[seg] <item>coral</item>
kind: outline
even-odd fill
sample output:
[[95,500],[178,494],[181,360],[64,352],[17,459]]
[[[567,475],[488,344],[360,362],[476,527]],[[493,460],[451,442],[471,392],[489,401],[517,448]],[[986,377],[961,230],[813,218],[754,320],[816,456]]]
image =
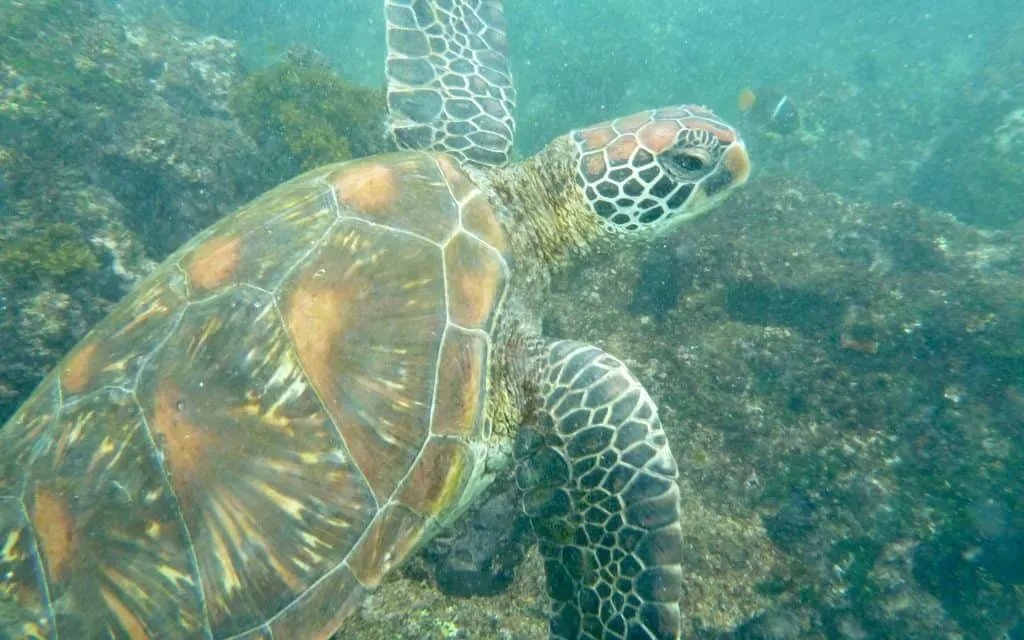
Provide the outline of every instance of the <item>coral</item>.
[[[381,93],[351,84],[340,78],[323,59],[311,53],[297,50],[291,52],[279,63],[252,76],[235,88],[229,100],[230,107],[245,131],[263,148],[275,152],[285,151],[290,161],[302,169],[309,169],[323,164],[377,151],[380,147],[372,142],[384,112],[384,102]],[[282,167],[286,177],[293,173]]]
[[[124,4],[97,0],[0,0],[0,205],[0,332],[0,419],[8,416],[44,373],[152,264],[151,257],[160,257],[229,210],[271,185],[258,180],[265,174],[254,142],[242,132],[225,107],[228,90],[241,76],[234,43],[194,33],[154,7],[152,18],[140,19]],[[40,313],[32,312],[38,300],[67,300]]]
[[[1019,432],[1024,409],[1024,296],[1020,287],[1023,265],[1020,232],[977,231],[951,217],[904,202],[887,205],[848,200],[793,180],[759,179],[716,211],[644,250],[605,255],[557,280],[547,324],[553,332],[599,343],[631,365],[660,404],[667,434],[680,463],[682,496],[735,523],[757,512],[760,522],[719,535],[707,516],[687,503],[687,567],[686,611],[711,637],[742,624],[746,638],[770,628],[802,630],[800,637],[996,637],[1019,619],[1019,590],[1024,574],[1019,549],[1023,534]],[[636,294],[667,277],[680,282],[655,288],[653,299]],[[732,573],[730,581],[708,580]],[[623,319],[623,308],[639,315]]]
[[1019,64],[1024,56],[1024,21],[1010,26],[1002,43],[985,56],[985,62],[974,75],[966,91],[948,105],[949,112],[944,121],[954,123],[964,122],[968,126],[945,126],[940,129],[934,151],[922,162],[911,183],[910,195],[914,200],[930,207],[950,211],[963,221],[983,227],[1008,228],[1021,223],[1020,193],[1024,190],[1024,65]]
[[1019,144],[1018,139],[1024,140],[1024,108],[1020,108],[1009,113],[995,129],[995,149],[1001,153],[1010,153],[1015,146]]
[[[18,66],[18,61],[31,60],[39,65],[48,62],[43,58],[32,55],[32,41],[40,34],[46,34],[53,30],[53,22],[61,23],[83,7],[81,2],[63,2],[59,0],[36,0],[32,2],[22,2],[15,0],[0,0],[0,32],[5,38],[4,58],[6,63]],[[50,61],[51,65],[57,61]]]
[[57,222],[48,225],[26,229],[24,233],[6,239],[0,254],[0,271],[10,275],[24,276],[29,274],[39,277],[61,277],[77,272],[99,269],[100,263],[89,244],[75,225],[69,223]]
[[31,116],[41,120],[71,119],[77,117],[78,103],[85,102],[108,105],[124,104],[129,96],[140,96],[146,86],[138,65],[127,63],[122,49],[121,30],[112,13],[93,0],[18,2],[14,0],[0,0],[0,37],[4,42],[4,58],[0,74],[0,112],[6,111],[8,116]]

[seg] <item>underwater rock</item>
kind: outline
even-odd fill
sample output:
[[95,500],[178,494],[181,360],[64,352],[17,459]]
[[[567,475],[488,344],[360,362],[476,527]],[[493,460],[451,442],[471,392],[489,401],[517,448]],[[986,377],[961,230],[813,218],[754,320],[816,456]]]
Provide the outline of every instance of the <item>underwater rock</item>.
[[798,613],[784,609],[768,610],[748,621],[731,633],[721,635],[718,640],[795,640],[802,637],[805,627]]
[[514,483],[498,481],[486,490],[484,494],[456,524],[429,543],[424,554],[429,564],[433,580],[442,592],[456,597],[493,596],[505,592],[513,582],[517,568],[524,560],[527,549],[536,541],[530,523],[521,507]]
[[[712,638],[797,598],[810,608],[809,627],[800,637],[993,637],[1011,625],[1020,564],[1012,528],[995,532],[992,518],[982,515],[990,538],[978,543],[975,526],[964,526],[962,516],[979,495],[1015,496],[1008,512],[1022,513],[1024,451],[1019,436],[1024,416],[1024,238],[1019,232],[977,230],[948,215],[905,202],[882,205],[850,200],[786,178],[756,180],[710,216],[682,226],[659,245],[622,254],[602,254],[562,279],[545,324],[559,335],[583,336],[625,359],[657,398],[681,470],[683,495],[705,509],[686,509],[693,526],[686,542],[705,551],[688,559],[687,611]],[[914,550],[946,536],[957,542],[953,549],[980,549],[972,569],[986,578],[957,591],[971,616],[949,608],[931,582],[944,580],[939,562],[928,579],[915,574]],[[758,513],[762,526],[747,538],[711,534],[709,514],[739,519]],[[661,282],[674,268],[671,253],[676,245],[692,257],[674,289]],[[733,580],[715,585],[703,583],[707,563]],[[636,305],[653,277],[658,305]],[[762,600],[751,614],[752,593]],[[761,543],[775,550],[765,557]]]
[[230,107],[244,130],[259,146],[271,164],[278,180],[283,181],[304,170],[330,163],[387,151],[389,147],[385,124],[385,103],[383,93],[346,82],[336,73],[322,56],[304,49],[293,49],[279,62],[254,74],[234,88],[230,96]]
[[1004,227],[1024,224],[1024,208],[1021,204],[1021,195],[1024,191],[1024,57],[1024,19],[1010,28],[1001,45],[989,57],[945,115],[946,126],[940,128],[941,136],[933,154],[920,166],[913,179],[911,192],[914,199],[931,207],[953,212],[959,219],[986,227]]
[[785,551],[796,554],[800,546],[814,529],[814,517],[815,507],[805,494],[795,490],[791,495],[784,499],[778,509],[773,513],[762,516],[766,534],[776,546]]
[[[45,372],[149,267],[183,241],[268,185],[259,179],[263,169],[254,142],[242,132],[226,108],[227,92],[242,75],[234,43],[194,33],[155,11],[146,22],[121,10],[118,4],[88,0],[21,2],[0,0],[0,38],[5,44],[0,69],[0,201],[5,223],[0,231],[0,329],[0,417],[6,418]],[[46,323],[33,322],[27,315],[42,308]]]
[[101,151],[102,155],[93,172],[94,181],[111,191],[130,213],[125,222],[159,261],[165,256],[223,215],[256,194],[258,186],[270,181],[264,176],[266,165],[257,160],[257,147],[228,116],[207,117],[191,116],[189,111],[179,111],[161,97],[154,95],[139,100],[136,104],[136,115],[105,140]]
[[54,171],[52,176],[61,189],[20,198],[0,229],[0,355],[0,416],[7,418],[33,389],[41,376],[82,337],[133,284],[150,272],[155,264],[136,236],[124,225],[128,213],[112,194],[96,186],[83,185],[73,177]]
[[[686,613],[708,637],[802,634],[811,637],[993,637],[1020,626],[1019,601],[1021,524],[999,510],[978,509],[978,496],[991,497],[1009,514],[1024,513],[1024,452],[1019,435],[1024,418],[1024,242],[1018,231],[978,231],[951,217],[910,203],[880,205],[846,199],[798,181],[760,178],[708,217],[686,224],[654,248],[604,255],[561,279],[545,323],[555,333],[593,341],[627,361],[655,396],[680,466],[686,530]],[[255,142],[223,108],[241,77],[230,44],[183,31],[171,23],[130,25],[100,4],[36,0],[13,22],[0,10],[0,31],[29,43],[0,61],[0,178],[3,182],[4,247],[21,252],[0,273],[0,414],[8,415],[41,376],[159,256],[270,182]],[[505,498],[500,498],[425,550],[426,580],[397,576],[387,581],[346,629],[359,638],[541,638],[545,625],[542,565],[531,551],[508,584],[522,547]],[[876,163],[870,151],[898,138],[898,128],[868,139],[873,127],[837,107],[856,92],[846,84],[842,92],[796,88],[807,127],[831,118],[818,141],[789,136],[784,144],[808,144],[815,152],[760,156],[762,164],[793,172],[809,167],[859,196],[894,194],[911,171]],[[433,584],[495,593],[493,598],[453,598]],[[876,95],[870,105],[875,119],[906,107]],[[19,244],[29,235],[63,221],[74,220],[77,232],[58,227],[38,236],[50,244]],[[909,135],[891,155],[899,158],[917,139]],[[834,162],[837,146],[860,164]],[[966,578],[950,595],[948,573]]]

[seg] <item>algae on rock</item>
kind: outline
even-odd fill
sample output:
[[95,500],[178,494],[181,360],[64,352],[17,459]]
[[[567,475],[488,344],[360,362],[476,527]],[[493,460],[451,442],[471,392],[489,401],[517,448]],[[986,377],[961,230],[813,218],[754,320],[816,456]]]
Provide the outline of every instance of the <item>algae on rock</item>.
[[276,165],[281,180],[292,177],[298,170],[308,170],[324,164],[379,152],[384,149],[383,118],[385,112],[383,93],[348,83],[334,72],[325,60],[312,52],[293,50],[279,63],[253,75],[236,87],[230,98],[230,107],[245,132],[256,141],[262,149],[279,156]]
[[57,222],[45,226],[32,228],[5,243],[4,248],[0,252],[0,271],[16,271],[19,276],[31,275],[59,277],[82,271],[90,271],[99,268],[100,263],[89,244],[75,225],[64,222]]

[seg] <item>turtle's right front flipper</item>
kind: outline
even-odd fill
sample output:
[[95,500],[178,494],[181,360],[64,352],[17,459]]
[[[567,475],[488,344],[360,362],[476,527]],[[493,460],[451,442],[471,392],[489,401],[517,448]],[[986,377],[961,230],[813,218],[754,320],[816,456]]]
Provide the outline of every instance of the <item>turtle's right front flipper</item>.
[[540,386],[542,400],[535,428],[523,427],[517,441],[517,481],[524,494],[524,507],[538,535],[553,607],[550,629],[551,639],[630,640],[679,638],[680,628],[679,600],[682,588],[682,540],[676,467],[653,402],[644,388],[623,363],[593,346],[567,341],[553,342],[543,358]]

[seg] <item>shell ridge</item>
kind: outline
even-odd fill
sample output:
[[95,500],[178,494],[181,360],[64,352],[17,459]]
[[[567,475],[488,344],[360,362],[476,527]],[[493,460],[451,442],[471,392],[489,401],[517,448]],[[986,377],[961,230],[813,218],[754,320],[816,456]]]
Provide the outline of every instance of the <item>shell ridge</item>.
[[[334,190],[326,180],[319,177],[316,181],[326,188],[329,195],[330,208],[335,216],[335,220],[325,228],[320,238],[313,242],[308,250],[281,274],[276,286],[270,290],[275,307],[277,307],[277,298],[281,288],[291,275],[317,251],[324,245],[342,220],[341,207]],[[283,316],[278,319],[284,320]]]
[[[270,635],[271,640],[273,640],[272,625],[310,594],[315,592],[323,583],[332,577],[335,572],[346,568],[352,575],[354,580],[369,593],[376,589],[362,583],[347,561],[372,529],[372,525],[378,520],[382,512],[381,507],[370,520],[361,535],[356,539],[351,548],[339,562],[310,584],[307,589],[297,595],[278,611],[268,618],[261,624],[244,630],[225,639],[226,640],[235,640],[246,637],[250,633],[265,628]],[[390,504],[390,499],[385,505]]]
[[16,501],[17,507],[26,523],[29,534],[32,556],[35,560],[34,568],[43,598],[43,603],[52,633],[51,638],[55,640],[60,640],[60,634],[56,622],[56,612],[53,604],[49,582],[43,564],[43,558],[40,547],[38,534],[35,525],[30,517],[24,501],[24,497],[27,486],[27,479],[20,488],[20,495],[0,499],[11,499]]
[[[196,554],[194,538],[186,520],[180,498],[171,481],[166,461],[166,457],[158,446],[144,409],[137,396],[134,392],[131,397],[138,410],[143,431],[148,447],[160,470],[161,479],[175,508],[175,515],[186,541],[186,553],[192,575],[196,582],[198,599],[200,604],[199,617],[202,623],[206,638],[213,638],[212,623],[210,618],[203,575],[200,570],[198,558]],[[168,337],[174,332],[168,332]]]
[[106,384],[81,394],[77,394],[61,403],[60,408],[62,414],[64,408],[72,408],[85,401],[99,395],[105,395],[112,391],[124,393],[134,398],[134,389],[116,384]]
[[241,282],[233,286],[233,288],[246,288],[254,291],[259,295],[263,295],[269,298],[269,303],[276,305],[276,297],[273,291],[264,288],[248,282]]
[[[471,199],[468,195],[463,201],[457,197],[454,191],[451,183],[439,161],[437,154],[428,154],[429,157],[440,178],[451,201],[455,203],[456,207],[457,221],[449,234],[441,244],[442,248],[447,246],[451,241],[460,231],[469,233],[469,231],[465,226],[463,218],[464,203]],[[447,287],[447,282],[445,279],[446,289],[446,311],[448,310]]]
[[270,627],[270,621],[268,620],[267,622],[244,630],[240,632],[219,640],[241,640],[247,638],[251,634],[255,632],[259,632],[266,635],[260,637],[260,640],[274,640],[274,635],[272,630]]
[[475,232],[467,228],[463,227],[460,230],[466,235],[478,241],[496,254],[497,258],[501,261],[504,266],[508,267],[508,264],[503,253],[495,246]]
[[[457,205],[456,210],[458,218],[456,228],[464,228],[463,215],[463,206],[464,202],[457,197],[448,178],[445,174],[444,170],[439,161],[437,155],[433,154],[428,155],[442,182],[451,200]],[[464,200],[468,201],[470,198],[468,197]]]
[[[137,393],[142,376],[152,359],[161,352],[181,325],[188,309],[194,304],[191,298],[191,283],[186,276],[186,297],[162,339],[141,361],[133,379],[130,397],[138,412],[143,435],[147,443],[147,447],[160,471],[160,478],[175,509],[175,516],[186,542],[186,554],[192,576],[196,583],[200,608],[198,616],[202,623],[205,637],[213,638],[212,623],[210,619],[203,574],[201,574],[192,533],[185,518],[180,498],[171,481],[165,456],[158,445],[151,425]],[[180,260],[176,264],[176,269],[182,271]]]
[[[313,379],[294,346],[294,338],[279,302],[280,289],[288,280],[290,276],[318,250],[324,245],[337,227],[341,225],[344,217],[337,215],[336,221],[328,226],[321,238],[298,260],[283,275],[273,293],[271,302],[279,324],[288,337],[288,343],[295,356],[295,364],[306,380],[310,382],[309,388],[316,397],[322,407],[329,406],[318,386],[312,383]],[[351,449],[338,425],[332,417],[329,422],[348,459],[355,460]],[[357,463],[352,465],[365,487],[371,487],[369,480]],[[369,493],[378,512],[382,507],[372,489]],[[334,190],[330,189],[335,208],[339,207]],[[279,615],[292,605],[290,604],[274,615]],[[327,576],[332,571],[327,571],[323,576]],[[314,585],[321,581],[317,580]]]
[[[362,469],[355,463],[355,459],[343,433],[332,417],[327,420],[344,450],[345,456],[353,462],[352,466],[366,487],[372,486]],[[328,406],[318,386],[312,383],[312,378],[296,352],[295,364],[299,369],[306,380],[310,381],[309,388],[316,397],[321,406],[326,407]],[[278,321],[288,336],[290,349],[295,353],[294,340],[283,313],[275,297],[273,305]],[[373,500],[377,512],[383,507],[372,490],[368,493]],[[310,586],[309,591],[324,578],[331,573],[333,569],[324,573],[324,575]],[[291,604],[281,609],[275,616],[284,612]],[[301,595],[295,599],[301,599]]]
[[372,221],[358,215],[350,214],[339,217],[339,222],[354,222],[363,224],[378,229],[411,237],[430,244],[436,247],[443,248],[444,243],[440,243],[418,233],[405,229]]
[[[46,428],[59,423],[62,416],[65,403],[62,385],[58,376],[57,384],[54,384],[54,397],[50,400],[53,404],[53,414]],[[26,467],[34,464],[36,460],[48,450],[52,443],[48,443],[44,446],[40,446],[45,440],[41,439],[32,447]],[[19,480],[19,492],[17,497],[24,507],[24,498],[27,487],[28,478],[27,475]]]
[[182,279],[184,290],[184,296],[185,304],[182,310],[190,304],[193,298],[192,284],[187,271],[182,264],[181,259],[175,261],[174,266],[178,272]]
[[[446,279],[444,283],[446,322],[435,358],[431,395],[430,410],[427,433],[415,456],[410,462],[406,471],[395,485],[395,489],[387,502],[380,507],[382,512],[389,504],[396,503],[408,507],[419,515],[417,511],[396,498],[403,488],[422,458],[425,451],[433,436],[434,419],[437,400],[437,393],[440,368],[444,346],[448,338],[449,328],[451,326],[450,315],[448,311],[448,289]],[[425,520],[430,520],[430,516],[423,516]]]
[[466,327],[456,322],[449,322],[448,326],[458,329],[468,334],[479,336],[485,338],[489,343],[491,339],[490,334],[486,330],[478,328],[472,328]]
[[[440,261],[441,269],[441,282],[444,298],[445,324],[435,357],[433,370],[430,406],[430,414],[428,420],[427,433],[416,455],[410,463],[406,471],[396,485],[390,498],[385,505],[381,507],[381,513],[387,504],[398,502],[396,498],[421,459],[426,448],[433,434],[437,400],[438,381],[440,376],[440,369],[444,347],[449,335],[449,328],[452,324],[447,265],[443,255],[444,247],[448,243],[447,239],[444,245],[439,245],[442,253]],[[440,174],[441,170],[433,158],[431,158]],[[461,209],[460,212],[460,219],[456,229],[461,228]],[[409,232],[413,235],[419,237],[417,233]],[[450,186],[448,188],[451,197]]]
[[[33,561],[34,572],[43,598],[43,605],[52,632],[51,639],[60,640],[60,636],[56,623],[56,612],[53,606],[50,584],[45,571],[38,533],[35,525],[30,516],[24,499],[27,491],[29,474],[25,473],[20,479],[17,488],[17,495],[3,496],[0,500],[13,500],[26,524]],[[58,382],[54,386],[54,397],[49,400],[54,404],[53,414],[47,427],[51,427],[58,422],[63,411],[64,403],[62,385],[58,377]],[[45,452],[37,446],[33,446],[27,465],[30,467],[38,457]]]

